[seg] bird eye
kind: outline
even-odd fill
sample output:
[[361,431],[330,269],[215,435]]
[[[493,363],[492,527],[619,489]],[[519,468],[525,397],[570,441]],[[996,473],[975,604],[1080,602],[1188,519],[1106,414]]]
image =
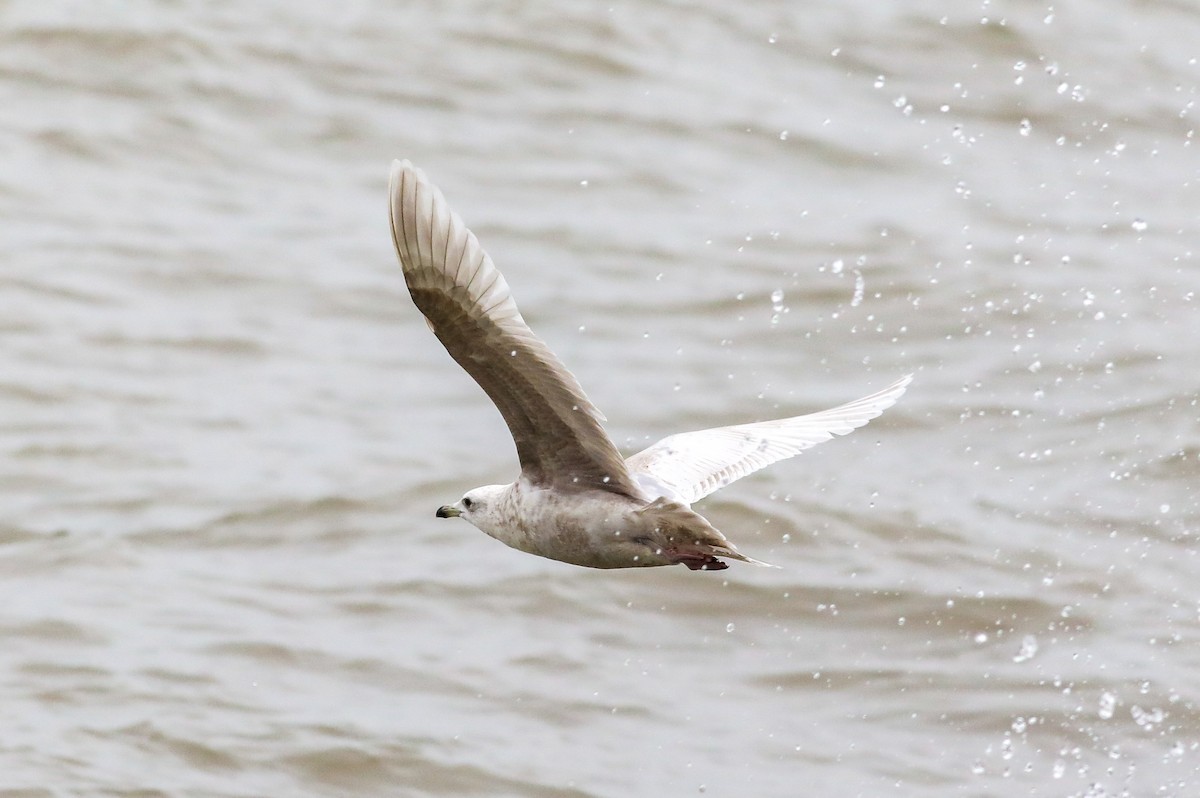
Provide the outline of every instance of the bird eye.
[[464,508],[470,510],[474,502],[468,497],[464,497],[462,501]]

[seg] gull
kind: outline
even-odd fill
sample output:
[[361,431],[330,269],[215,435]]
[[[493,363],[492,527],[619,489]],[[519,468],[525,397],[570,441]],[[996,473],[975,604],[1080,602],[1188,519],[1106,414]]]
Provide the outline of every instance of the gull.
[[911,374],[873,394],[829,410],[789,418],[674,434],[625,460],[600,425],[606,419],[588,399],[576,379],[523,320],[506,281],[473,234],[422,171],[407,161],[394,161],[390,171],[389,198],[392,238],[412,300],[450,356],[473,378],[498,408],[515,442],[521,474],[512,484],[483,486],[467,491],[458,502],[438,508],[436,517],[464,519],[488,535],[518,550],[580,566],[606,569],[684,564],[690,570],[720,570],[728,567],[721,557],[757,565],[768,565],[744,554],[690,505],[717,490],[768,465],[868,423],[897,400],[911,381]]

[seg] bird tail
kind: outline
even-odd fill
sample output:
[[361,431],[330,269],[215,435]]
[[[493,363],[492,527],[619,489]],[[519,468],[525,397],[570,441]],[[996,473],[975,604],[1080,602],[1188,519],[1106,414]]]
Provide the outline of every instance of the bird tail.
[[777,567],[743,554],[702,516],[681,503],[660,497],[636,512],[652,526],[654,543],[664,555],[692,569],[720,570],[728,566],[717,558],[724,557],[762,567]]

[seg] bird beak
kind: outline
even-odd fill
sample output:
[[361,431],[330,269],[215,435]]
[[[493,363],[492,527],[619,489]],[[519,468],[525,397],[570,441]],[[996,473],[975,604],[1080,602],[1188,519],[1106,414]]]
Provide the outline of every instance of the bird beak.
[[436,517],[441,518],[451,518],[461,516],[461,511],[452,505],[447,505],[439,508],[436,512]]

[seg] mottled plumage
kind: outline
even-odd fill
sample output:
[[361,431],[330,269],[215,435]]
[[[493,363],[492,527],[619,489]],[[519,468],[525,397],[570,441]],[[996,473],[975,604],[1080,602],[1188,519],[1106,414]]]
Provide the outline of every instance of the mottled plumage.
[[602,428],[603,415],[593,406],[574,377],[524,322],[502,275],[436,187],[411,163],[396,161],[392,167],[389,193],[393,240],[412,299],[452,358],[474,378],[500,411],[516,443],[521,472],[516,483],[481,487],[468,492],[458,503],[438,509],[439,517],[462,517],[486,533],[522,551],[582,566],[608,568],[683,564],[695,570],[727,568],[721,557],[762,565],[742,553],[688,504],[746,475],[822,441],[862,426],[896,401],[912,378],[907,376],[882,391],[838,408],[804,416],[672,435],[624,461]]

